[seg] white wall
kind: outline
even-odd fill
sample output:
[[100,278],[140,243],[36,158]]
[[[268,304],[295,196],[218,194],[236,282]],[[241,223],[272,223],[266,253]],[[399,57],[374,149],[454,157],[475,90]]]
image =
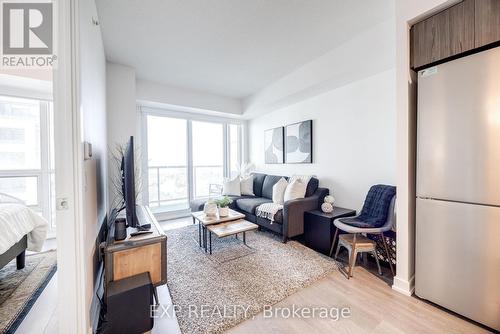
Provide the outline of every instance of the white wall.
[[[377,183],[395,184],[395,123],[394,90],[395,70],[389,70],[278,110],[249,121],[250,161],[256,164],[256,170],[279,175],[306,174],[318,175],[321,187],[327,187],[336,198],[336,205],[356,209],[361,209],[366,194],[370,186]],[[273,165],[264,163],[264,130],[308,119],[313,119],[313,164],[295,164]]]
[[416,89],[415,72],[409,70],[409,28],[411,24],[459,1],[455,0],[448,1],[444,0],[397,0],[396,5],[396,99],[397,127],[397,186],[398,190],[397,215],[398,228],[397,239],[397,270],[393,288],[402,293],[410,295],[414,292],[415,252],[415,184],[416,126]]
[[[276,174],[313,174],[318,176],[321,186],[328,187],[336,198],[336,205],[357,209],[361,208],[369,187],[375,183],[396,184],[396,155],[395,130],[396,126],[395,103],[395,63],[394,20],[391,19],[373,27],[350,40],[336,49],[293,72],[246,101],[248,111],[244,114],[253,117],[249,122],[249,132],[248,136],[250,160],[255,164],[258,171]],[[313,164],[269,165],[264,163],[264,130],[308,119],[313,119]]]
[[[79,32],[80,50],[79,57],[80,79],[79,106],[82,117],[83,131],[83,140],[93,144],[93,158],[96,162],[96,178],[97,184],[86,184],[85,201],[94,201],[97,210],[96,214],[91,212],[84,212],[84,249],[85,265],[84,263],[86,304],[85,321],[90,331],[96,317],[97,307],[97,302],[95,298],[95,286],[97,282],[98,270],[95,261],[95,255],[99,251],[96,246],[96,239],[100,228],[107,214],[107,144],[106,111],[106,66],[104,50],[100,28],[92,23],[92,18],[97,16],[94,0],[79,1]],[[91,176],[95,172],[86,169],[87,176]],[[89,177],[86,182],[91,182],[93,177]]]
[[106,72],[107,78],[107,101],[108,143],[110,148],[117,144],[122,144],[126,142],[130,136],[135,136],[137,131],[136,118],[136,85],[135,70],[130,67],[113,63],[107,62]]
[[[107,104],[107,111],[108,147],[111,153],[116,150],[117,145],[123,145],[128,141],[130,136],[134,136],[134,143],[136,148],[140,151],[140,131],[141,125],[140,118],[137,112],[136,103],[136,83],[135,70],[127,66],[107,62],[106,70]],[[110,158],[109,163],[110,167],[108,173],[110,179],[114,179],[119,171],[119,167]],[[116,202],[116,197],[111,182],[109,182],[109,201],[110,209]]]

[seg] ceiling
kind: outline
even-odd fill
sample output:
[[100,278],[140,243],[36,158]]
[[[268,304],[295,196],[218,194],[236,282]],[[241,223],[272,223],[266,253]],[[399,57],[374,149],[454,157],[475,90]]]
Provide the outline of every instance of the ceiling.
[[259,91],[268,85],[310,61],[322,55],[366,29],[393,16],[394,1],[387,0],[191,0],[96,0],[107,59],[114,62],[134,67],[138,78],[198,91],[236,98],[245,98]]

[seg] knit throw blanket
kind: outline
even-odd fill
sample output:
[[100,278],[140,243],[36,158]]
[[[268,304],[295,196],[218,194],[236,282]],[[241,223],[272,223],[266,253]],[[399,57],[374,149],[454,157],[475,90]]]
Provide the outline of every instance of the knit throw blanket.
[[357,218],[372,227],[380,227],[385,224],[389,213],[389,209],[392,198],[396,195],[396,189],[394,186],[384,185],[376,185],[371,187],[366,198],[363,208],[360,214]]
[[258,217],[265,218],[271,221],[271,225],[274,221],[274,218],[276,214],[279,210],[283,209],[283,205],[270,202],[272,203],[266,203],[262,204],[256,208],[256,214]]

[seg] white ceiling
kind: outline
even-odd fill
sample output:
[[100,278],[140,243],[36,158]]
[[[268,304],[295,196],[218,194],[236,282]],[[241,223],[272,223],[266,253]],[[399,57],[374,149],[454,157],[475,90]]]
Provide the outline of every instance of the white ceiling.
[[134,67],[138,78],[189,89],[235,98],[244,98],[257,92],[273,82],[308,62],[322,55],[366,29],[391,17],[394,9],[394,2],[389,0],[142,0],[96,0],[107,58],[110,61]]

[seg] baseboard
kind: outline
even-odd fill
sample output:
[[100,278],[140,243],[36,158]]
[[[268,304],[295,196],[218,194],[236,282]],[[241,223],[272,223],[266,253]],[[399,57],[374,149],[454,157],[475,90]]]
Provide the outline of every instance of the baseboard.
[[392,284],[392,289],[398,292],[408,296],[412,296],[414,294],[415,286],[414,282],[415,280],[415,276],[413,275],[410,279],[409,281],[397,277],[394,277],[393,286]]

